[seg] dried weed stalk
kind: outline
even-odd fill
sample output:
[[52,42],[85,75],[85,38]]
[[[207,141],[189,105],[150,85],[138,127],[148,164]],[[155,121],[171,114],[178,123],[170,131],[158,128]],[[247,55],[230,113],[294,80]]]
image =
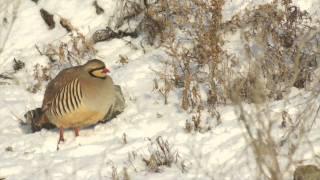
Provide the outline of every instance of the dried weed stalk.
[[[260,179],[281,180],[286,178],[293,168],[305,160],[306,159],[299,159],[298,153],[305,148],[313,150],[313,145],[309,141],[307,136],[311,129],[313,124],[312,121],[314,116],[318,116],[315,110],[319,107],[316,102],[318,98],[318,93],[305,100],[304,106],[300,108],[299,112],[295,114],[290,114],[284,110],[279,114],[281,119],[276,119],[269,107],[261,106],[258,104],[252,108],[257,112],[247,112],[241,101],[235,102],[238,105],[240,117],[240,123],[244,126],[245,130],[244,136],[250,146],[255,159],[255,163],[257,167],[257,178]],[[317,154],[313,151],[313,158],[317,160]]]
[[118,171],[116,167],[114,166],[112,166],[112,170],[111,179],[114,180],[130,180],[130,176],[129,175],[126,167],[124,167],[122,171],[121,170],[119,174]]
[[[164,104],[168,104],[168,98],[169,94],[173,87],[173,78],[166,72],[170,70],[165,70],[165,72],[153,71],[159,76],[161,81],[159,85],[159,81],[156,79],[154,79],[154,90],[159,92],[160,94],[164,99]],[[165,66],[168,68],[170,68],[170,65],[167,63],[165,63]]]
[[32,93],[36,93],[40,90],[43,83],[44,82],[51,80],[51,68],[49,64],[49,66],[45,66],[37,64],[34,67],[33,78],[34,76],[35,83],[31,84],[28,88],[27,86],[27,91],[31,92]]
[[[257,107],[268,100],[278,100],[283,99],[290,88],[307,88],[311,82],[318,65],[320,52],[320,27],[311,23],[311,17],[307,12],[302,11],[289,0],[278,0],[246,10],[234,16],[230,21],[222,22],[222,8],[224,4],[224,0],[199,0],[181,1],[175,0],[171,1],[159,0],[156,4],[149,5],[148,10],[153,6],[164,11],[159,11],[155,14],[149,13],[153,20],[157,21],[157,17],[164,17],[161,21],[165,28],[161,33],[164,38],[160,40],[172,58],[166,62],[164,70],[158,74],[162,82],[155,81],[155,88],[159,90],[162,84],[166,87],[181,89],[181,108],[195,114],[191,121],[186,121],[186,128],[188,132],[201,130],[201,111],[199,107],[206,109],[215,109],[218,104],[232,103],[240,106],[240,121],[245,127],[245,135],[252,148],[258,170],[257,177],[275,180],[282,180],[286,171],[294,164],[293,155],[297,150],[299,142],[290,142],[287,159],[289,160],[285,168],[280,164],[281,158],[279,153],[281,149],[274,137],[275,122],[270,119],[266,119],[259,115],[255,116],[246,111],[242,105],[242,102],[256,103]],[[246,73],[234,73],[233,67],[237,60],[222,49],[224,42],[224,34],[240,32],[246,56],[246,60],[249,65]],[[295,134],[302,138],[310,127],[306,123],[306,114],[304,111],[299,119],[295,121],[287,115],[283,114],[282,126],[286,126],[293,121],[292,128],[286,137],[291,137]],[[158,171],[157,157],[153,154],[145,163],[154,171]],[[199,92],[200,87],[208,92],[205,100]],[[167,104],[167,91],[159,91],[163,96]],[[220,113],[211,112],[218,117]]]
[[37,45],[36,47],[40,55],[44,55],[47,56],[52,64],[65,65],[65,64],[72,65],[77,65],[81,64],[83,59],[89,59],[95,55],[96,51],[94,48],[93,43],[91,40],[86,38],[85,35],[72,25],[70,21],[66,19],[61,17],[60,22],[61,25],[69,32],[66,37],[66,40],[62,42],[55,42],[48,44],[42,51]]
[[254,155],[257,167],[257,176],[260,178],[270,179],[275,180],[279,180],[283,179],[283,175],[281,169],[279,158],[278,150],[278,146],[274,139],[272,135],[273,122],[263,119],[262,116],[258,115],[255,117],[251,115],[246,112],[241,104],[239,104],[240,114],[240,121],[244,126],[246,131],[245,136],[250,144]]
[[127,56],[123,55],[119,55],[119,61],[118,59],[119,64],[123,65],[128,64],[129,60],[129,58]]
[[167,140],[165,140],[160,136],[158,137],[157,137],[155,141],[150,140],[149,138],[150,144],[149,154],[147,157],[143,157],[143,160],[148,168],[151,172],[160,172],[161,170],[161,166],[166,166],[171,168],[172,164],[177,163],[179,157],[178,152],[174,151],[172,151],[172,147]]
[[90,59],[95,55],[96,51],[93,46],[93,42],[85,37],[79,30],[72,25],[70,21],[62,17],[60,19],[60,24],[69,32],[63,41],[53,42],[46,45],[41,49],[38,45],[34,45],[40,55],[47,56],[49,60],[48,66],[41,66],[37,63],[34,67],[34,80],[37,82],[26,89],[35,94],[39,89],[40,91],[41,86],[44,81],[48,81],[52,78],[51,75],[55,72],[61,69],[61,67],[65,67],[79,65],[83,63],[83,60]]
[[[252,73],[258,72],[265,80],[263,87],[268,90],[267,97],[273,99],[282,99],[284,94],[290,87],[305,88],[311,80],[311,75],[318,66],[317,61],[319,58],[319,44],[314,41],[319,41],[319,37],[307,38],[316,27],[311,27],[311,16],[306,12],[301,10],[289,1],[273,1],[272,3],[261,5],[253,9],[248,9],[243,13],[234,16],[232,20],[224,25],[233,31],[240,31],[242,39],[245,45],[246,55],[251,64],[255,64],[255,68]],[[252,79],[250,76],[246,79]]]
[[[210,1],[196,0],[186,2],[162,0],[148,6],[148,9],[160,9],[155,13],[149,13],[153,20],[164,18],[160,22],[165,25],[165,29],[160,32],[164,38],[160,40],[167,49],[169,54],[174,60],[169,63],[172,67],[172,72],[165,72],[173,76],[175,87],[183,89],[181,108],[188,110],[191,106],[193,87],[199,85],[207,87],[207,105],[213,106],[226,103],[235,96],[231,93],[235,87],[238,91],[236,96],[240,96],[239,100],[258,103],[264,102],[268,99],[282,99],[285,92],[291,87],[304,88],[310,83],[314,70],[318,67],[317,62],[319,58],[319,31],[311,37],[307,36],[317,27],[310,26],[311,18],[309,14],[292,5],[291,1],[274,1],[268,4],[261,5],[252,9],[248,9],[234,16],[231,21],[222,22],[222,15],[221,11],[224,4],[224,0],[214,0]],[[240,31],[250,68],[246,74],[239,74],[237,79],[232,78],[235,74],[232,68],[236,63],[235,59],[222,49],[224,42],[223,36],[227,33]],[[251,96],[261,96],[260,100]]]
[[117,168],[113,166],[112,167],[112,174],[111,179],[114,180],[120,180],[120,178],[118,174]]
[[[160,32],[161,42],[166,49],[168,53],[172,58],[169,63],[172,67],[170,74],[173,78],[172,80],[176,88],[182,88],[181,107],[185,110],[196,110],[197,106],[202,106],[204,102],[215,104],[221,103],[225,103],[226,95],[222,90],[223,86],[217,84],[225,82],[227,77],[223,76],[223,69],[219,68],[222,60],[226,55],[222,49],[223,41],[221,31],[221,20],[222,18],[221,11],[224,1],[220,0],[205,1],[201,0],[192,0],[187,2],[163,0],[149,6],[148,15],[166,27]],[[208,99],[204,100],[199,93],[199,85],[208,87]],[[184,39],[176,34],[178,31],[188,38]]]

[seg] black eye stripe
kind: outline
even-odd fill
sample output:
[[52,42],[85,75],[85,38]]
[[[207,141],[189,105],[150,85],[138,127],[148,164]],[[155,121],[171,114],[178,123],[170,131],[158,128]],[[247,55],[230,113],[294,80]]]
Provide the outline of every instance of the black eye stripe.
[[89,71],[90,74],[93,74],[91,73],[97,70],[102,70],[106,68],[104,65],[103,67],[95,68]]
[[105,66],[102,67],[93,69],[89,71],[89,73],[92,77],[102,79],[106,79],[106,77],[97,77],[97,76],[93,74],[93,72],[98,70],[102,70],[106,68]]

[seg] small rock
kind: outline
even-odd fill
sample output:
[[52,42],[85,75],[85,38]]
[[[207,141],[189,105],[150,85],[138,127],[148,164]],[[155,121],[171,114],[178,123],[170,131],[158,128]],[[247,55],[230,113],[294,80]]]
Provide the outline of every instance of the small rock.
[[94,0],[93,5],[94,6],[96,10],[96,14],[99,15],[103,13],[104,13],[104,9],[99,6],[96,0],[95,2]]
[[91,40],[95,43],[103,41],[106,41],[115,38],[121,38],[129,36],[130,37],[135,38],[139,35],[134,31],[135,32],[128,32],[120,31],[116,32],[111,29],[110,27],[106,27],[106,29],[97,30],[92,36]]
[[10,146],[9,146],[5,148],[5,151],[8,152],[13,152],[13,148]]
[[99,30],[94,33],[92,37],[93,42],[95,43],[108,40],[112,38],[115,38],[117,35],[118,34],[114,32],[111,28],[107,27],[106,29]]
[[67,32],[71,32],[74,28],[75,29],[71,23],[68,19],[64,18],[61,17],[60,21],[60,25],[64,28],[65,28]]
[[54,28],[55,26],[55,22],[53,18],[53,15],[49,13],[49,12],[42,8],[41,7],[40,12],[41,16],[45,22],[48,26],[50,30]]
[[16,58],[14,58],[13,62],[14,60],[13,68],[15,72],[16,72],[24,68],[25,67],[25,63],[20,60],[16,60]]

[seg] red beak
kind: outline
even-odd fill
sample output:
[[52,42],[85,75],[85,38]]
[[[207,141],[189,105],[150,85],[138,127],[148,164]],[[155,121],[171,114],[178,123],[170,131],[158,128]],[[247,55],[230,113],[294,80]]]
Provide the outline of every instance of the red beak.
[[102,72],[106,74],[110,72],[110,70],[106,68],[104,68]]

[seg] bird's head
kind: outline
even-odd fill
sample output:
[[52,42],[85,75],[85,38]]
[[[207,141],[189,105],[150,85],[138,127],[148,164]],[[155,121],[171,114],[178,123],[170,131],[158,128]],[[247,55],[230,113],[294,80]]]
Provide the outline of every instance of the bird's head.
[[109,69],[107,69],[103,61],[96,59],[92,59],[94,60],[90,60],[85,64],[83,66],[85,71],[87,71],[91,76],[96,78],[105,79],[108,73],[110,72]]

